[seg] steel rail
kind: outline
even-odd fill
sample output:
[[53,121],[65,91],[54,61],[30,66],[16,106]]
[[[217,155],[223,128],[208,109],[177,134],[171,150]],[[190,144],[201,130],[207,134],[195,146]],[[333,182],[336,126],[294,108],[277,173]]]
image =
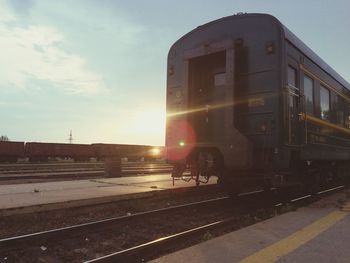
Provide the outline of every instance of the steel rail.
[[[11,170],[29,170],[36,169],[34,170],[46,169],[67,168],[67,169],[72,168],[83,168],[90,167],[95,168],[99,167],[103,168],[105,165],[105,163],[45,163],[37,164],[39,163],[17,164],[1,164],[0,162],[0,171]],[[166,163],[142,163],[144,162],[136,163],[127,163],[123,162],[120,164],[124,167],[152,167],[156,166],[161,167],[172,167],[172,166]]]
[[[87,171],[92,170],[103,171],[105,167],[74,167],[70,168],[54,167],[56,168],[34,169],[16,169],[0,170],[0,174],[13,174],[34,173],[42,173],[53,172],[78,171]],[[123,166],[122,164],[121,168],[125,171],[132,171],[153,170],[163,170],[168,169],[168,170],[172,169],[172,166],[151,166],[153,167],[147,166]]]
[[[106,168],[104,167],[75,167],[69,168],[55,167],[57,168],[45,169],[16,169],[0,170],[0,174],[13,174],[34,173],[39,173],[58,172],[64,172],[87,171],[94,170],[98,171],[102,171]],[[122,164],[121,169],[124,171],[132,171],[153,170],[170,170],[173,168],[170,166],[156,166],[152,167],[146,166],[137,166],[133,167],[123,166]]]
[[[95,263],[124,262],[143,262],[150,258],[150,257],[154,256],[154,251],[164,251],[164,247],[166,248],[175,244],[180,241],[186,241],[186,238],[203,233],[210,230],[219,228],[228,225],[232,225],[232,223],[237,222],[237,217],[233,216],[223,220],[218,221],[208,224],[171,235],[160,238],[146,243],[123,250],[119,251],[100,257],[86,261],[84,263]],[[284,203],[296,203],[308,200],[313,198],[316,196],[321,196],[328,195],[341,189],[345,188],[345,184],[340,186],[334,187],[326,190],[320,191],[312,195],[312,194],[307,195],[296,198],[290,199]],[[278,207],[283,204],[279,202],[273,206]],[[257,192],[261,191],[254,191]]]
[[[86,170],[88,171],[82,171],[60,172],[52,171],[54,172],[40,172],[32,174],[33,173],[13,174],[0,174],[0,181],[8,180],[31,179],[41,179],[43,178],[48,179],[53,178],[51,179],[58,178],[77,178],[77,177],[81,178],[95,176],[102,176],[105,174],[104,170],[96,170],[92,171]],[[150,175],[155,174],[170,173],[172,169],[147,169],[145,170],[122,170],[122,175],[128,176],[133,175]]]
[[15,248],[15,249],[22,245],[31,244],[34,242],[43,241],[47,241],[60,238],[69,236],[82,235],[83,231],[93,232],[100,227],[102,228],[127,221],[136,218],[145,216],[156,215],[162,213],[180,209],[193,207],[201,205],[206,205],[218,202],[221,202],[230,198],[229,196],[222,197],[195,202],[157,209],[133,214],[105,219],[76,225],[59,228],[50,230],[27,234],[11,237],[0,239],[0,251],[7,250]]

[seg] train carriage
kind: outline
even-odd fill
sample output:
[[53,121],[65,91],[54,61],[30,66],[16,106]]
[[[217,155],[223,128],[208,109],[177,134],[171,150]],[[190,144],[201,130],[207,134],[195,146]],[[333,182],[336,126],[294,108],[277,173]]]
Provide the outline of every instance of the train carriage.
[[24,156],[24,143],[22,142],[4,141],[0,141],[0,162],[11,162],[9,163],[17,162],[18,158],[23,158]]
[[264,14],[239,14],[220,19],[198,27],[181,38],[172,46],[168,54],[167,87],[167,120],[166,141],[168,161],[174,165],[173,177],[181,177],[186,169],[190,169],[192,177],[198,181],[201,175],[205,176],[216,175],[231,187],[237,189],[243,184],[258,183],[269,187],[272,183],[277,186],[298,183],[319,185],[320,181],[329,180],[343,174],[348,167],[347,163],[350,159],[350,85],[280,22],[275,17]]
[[25,147],[25,156],[29,157],[30,161],[42,161],[47,162],[49,158],[72,158],[76,161],[89,161],[90,158],[95,157],[95,152],[92,145],[84,144],[75,144],[53,143],[26,142]]

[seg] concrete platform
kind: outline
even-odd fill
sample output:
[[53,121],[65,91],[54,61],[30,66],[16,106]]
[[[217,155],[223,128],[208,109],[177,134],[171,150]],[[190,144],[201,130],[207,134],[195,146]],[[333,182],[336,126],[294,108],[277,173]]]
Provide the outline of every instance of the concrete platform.
[[195,263],[218,262],[222,263],[229,262],[253,263],[276,262],[296,262],[300,263],[313,262],[323,263],[334,262],[350,262],[350,202],[343,204],[344,199],[348,201],[349,193],[339,193],[324,199],[307,207],[301,208],[296,211],[290,212],[284,214],[231,233],[221,236],[152,261],[154,263],[166,262],[167,263],[178,262]]
[[[141,176],[118,178],[96,179],[68,181],[51,182],[24,184],[0,185],[0,216],[4,216],[14,214],[49,210],[108,202],[120,200],[150,196],[156,191],[169,190],[178,188],[191,187],[195,186],[195,182],[193,181],[187,183],[178,179],[175,183],[175,186],[172,185],[172,180],[169,174],[162,174],[160,175]],[[213,177],[208,184],[216,184],[217,179]]]

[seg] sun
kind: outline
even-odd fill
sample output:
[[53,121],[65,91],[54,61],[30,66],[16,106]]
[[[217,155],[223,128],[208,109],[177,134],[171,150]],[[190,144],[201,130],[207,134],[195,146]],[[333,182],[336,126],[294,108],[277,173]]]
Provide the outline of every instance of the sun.
[[129,129],[133,132],[145,137],[154,136],[164,136],[165,130],[165,121],[166,117],[165,110],[158,110],[155,109],[151,110],[143,110],[135,111],[132,115],[130,121],[130,125]]
[[140,111],[135,114],[134,119],[134,124],[136,129],[142,131],[146,133],[150,133],[164,129],[165,125],[165,113],[164,115],[161,111],[151,110],[147,110],[145,111]]
[[161,152],[161,150],[159,148],[155,147],[150,150],[150,154],[154,156],[159,156]]

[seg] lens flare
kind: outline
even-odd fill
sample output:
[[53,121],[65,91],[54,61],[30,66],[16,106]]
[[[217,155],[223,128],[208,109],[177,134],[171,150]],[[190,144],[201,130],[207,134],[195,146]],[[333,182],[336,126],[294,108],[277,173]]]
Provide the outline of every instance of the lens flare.
[[180,147],[184,147],[185,146],[185,142],[184,141],[180,141],[179,144]]
[[196,135],[193,128],[187,121],[183,120],[174,120],[168,124],[167,131],[168,136],[167,137],[167,156],[168,160],[173,161],[184,160],[189,154],[196,143]]

